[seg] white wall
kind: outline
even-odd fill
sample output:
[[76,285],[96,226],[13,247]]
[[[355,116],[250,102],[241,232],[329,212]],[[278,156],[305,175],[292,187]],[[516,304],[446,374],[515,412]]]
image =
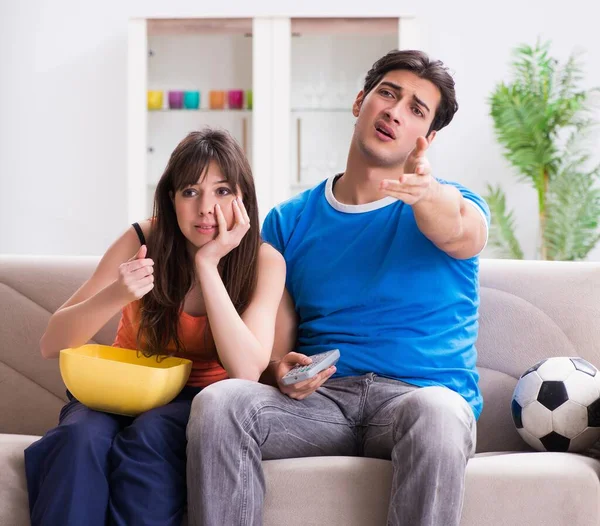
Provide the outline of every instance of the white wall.
[[[362,15],[366,5],[372,16],[401,15],[402,3],[394,2],[373,6],[361,0],[307,0],[301,3],[275,0],[216,2],[143,0],[91,2],[72,0],[22,0],[18,2],[0,1],[0,253],[71,254],[100,254],[126,226],[126,103],[127,19],[133,16],[191,16],[314,15],[341,16]],[[535,241],[533,192],[516,185],[494,139],[486,101],[496,82],[507,77],[510,49],[521,42],[533,43],[538,35],[553,40],[553,53],[563,59],[575,48],[586,50],[586,86],[600,86],[600,38],[596,23],[600,17],[600,4],[587,0],[573,0],[567,5],[557,0],[539,1],[507,0],[495,5],[488,2],[434,0],[406,4],[406,10],[420,18],[422,48],[450,65],[455,74],[460,110],[451,126],[438,135],[430,156],[437,174],[460,181],[481,192],[487,183],[504,182],[511,205],[516,206],[519,235],[531,256]],[[600,162],[600,148],[596,149],[595,160]],[[594,259],[600,259],[600,249],[595,250]]]

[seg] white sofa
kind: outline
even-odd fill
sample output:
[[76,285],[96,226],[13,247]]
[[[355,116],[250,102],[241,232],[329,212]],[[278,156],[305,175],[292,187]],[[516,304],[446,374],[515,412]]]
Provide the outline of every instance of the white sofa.
[[[576,354],[600,367],[600,264],[528,262],[481,260],[481,321],[478,362],[485,405],[478,427],[477,455],[468,464],[462,526],[572,526],[600,526],[600,463],[592,458],[574,454],[531,452],[515,431],[510,414],[511,396],[518,376],[540,358]],[[91,273],[99,259],[90,257],[0,256],[0,526],[25,526],[29,524],[27,495],[23,464],[23,449],[56,423],[59,410],[65,400],[65,390],[59,375],[57,361],[46,361],[39,355],[38,342],[51,315]],[[358,526],[385,525],[391,470],[389,461],[346,457],[318,457],[264,462],[267,486],[265,526],[298,526],[321,525]],[[97,342],[111,344],[116,326],[116,318],[95,336]]]

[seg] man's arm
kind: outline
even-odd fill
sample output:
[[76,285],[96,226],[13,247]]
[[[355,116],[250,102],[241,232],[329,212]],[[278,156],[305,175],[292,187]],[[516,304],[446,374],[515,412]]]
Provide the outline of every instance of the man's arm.
[[431,175],[431,167],[425,153],[430,143],[423,137],[418,137],[416,146],[407,160],[405,168],[414,169],[414,173],[403,173],[398,180],[386,179],[380,183],[380,188],[386,194],[411,205],[419,230],[440,249],[456,259],[468,259],[480,253],[484,248],[487,238],[487,221],[483,212],[476,203],[465,198],[457,188],[451,185],[441,183]]
[[470,202],[462,196],[459,190],[453,186],[440,183],[432,178],[429,190],[423,198],[413,205],[413,211],[418,227],[423,234],[439,248],[456,259],[468,259],[480,253],[484,248],[487,237],[487,224],[482,213],[474,202]]

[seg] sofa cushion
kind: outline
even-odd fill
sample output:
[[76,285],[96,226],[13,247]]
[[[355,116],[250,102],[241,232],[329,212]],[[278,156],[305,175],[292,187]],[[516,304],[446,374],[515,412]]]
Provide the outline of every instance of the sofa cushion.
[[[469,461],[467,468],[465,501],[461,526],[480,526],[486,524],[497,526],[521,524],[529,526],[547,526],[551,524],[575,524],[579,526],[597,526],[600,522],[600,462],[583,456],[567,453],[503,453],[479,454]],[[391,484],[391,463],[387,460],[346,457],[316,457],[295,459],[263,461],[267,487],[264,526],[319,526],[326,524],[333,526],[357,526],[385,524]],[[24,471],[23,450],[40,437],[0,434],[0,525],[28,526],[28,501]]]
[[485,403],[478,425],[477,452],[523,450],[528,448],[518,435],[512,422],[510,407],[513,390],[520,375],[541,359],[557,356],[581,356],[600,368],[600,326],[597,322],[600,310],[596,284],[600,282],[600,265],[592,263],[490,260],[481,259],[481,291],[480,330],[477,344],[480,385]]
[[[506,525],[548,526],[554,524],[575,524],[579,526],[597,526],[600,522],[599,506],[600,498],[600,463],[593,459],[568,453],[504,453],[478,455],[469,461],[467,468],[465,501],[461,526]],[[289,526],[332,525],[357,526],[385,524],[391,481],[391,463],[385,460],[341,457],[311,458],[264,461],[267,490],[265,506],[265,526]]]
[[[517,435],[510,419],[510,397],[518,376],[534,363],[543,358],[568,354],[577,354],[600,367],[600,325],[596,322],[600,314],[597,286],[600,281],[600,265],[596,263],[517,261],[481,259],[481,328],[477,346],[484,407],[478,427],[478,452],[521,449],[526,446]],[[55,424],[64,396],[64,387],[61,381],[57,361],[48,361],[41,358],[38,344],[51,313],[63,303],[92,273],[98,261],[96,257],[54,256],[2,256],[0,260],[0,363],[6,366],[0,369],[0,432],[32,434],[42,434]],[[93,337],[98,343],[111,344],[118,319],[118,315]]]
[[501,451],[531,451],[531,447],[519,435],[512,420],[511,407],[511,402],[517,379],[507,374],[487,368],[479,367],[480,385],[484,401],[484,406],[477,424],[477,453]]
[[24,450],[40,437],[35,436],[0,434],[0,525],[13,526],[27,526],[29,522],[29,509],[27,489],[24,468]]
[[597,526],[600,522],[599,504],[600,500],[600,463],[594,459],[570,453],[503,453],[477,455],[467,466],[465,501],[461,526],[492,525],[496,526],[513,525],[542,526],[558,525]]

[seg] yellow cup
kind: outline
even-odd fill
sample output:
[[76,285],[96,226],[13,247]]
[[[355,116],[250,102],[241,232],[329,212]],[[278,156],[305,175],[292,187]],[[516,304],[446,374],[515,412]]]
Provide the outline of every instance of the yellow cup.
[[136,416],[146,411],[166,404],[177,396],[188,380],[191,370],[192,362],[186,359],[173,357],[145,357],[134,350],[95,344],[90,344],[79,347],[61,350],[59,357],[60,372],[67,389],[82,403],[92,409],[128,416]]
[[163,92],[159,91],[149,90],[147,93],[147,106],[148,110],[159,110],[163,108]]

